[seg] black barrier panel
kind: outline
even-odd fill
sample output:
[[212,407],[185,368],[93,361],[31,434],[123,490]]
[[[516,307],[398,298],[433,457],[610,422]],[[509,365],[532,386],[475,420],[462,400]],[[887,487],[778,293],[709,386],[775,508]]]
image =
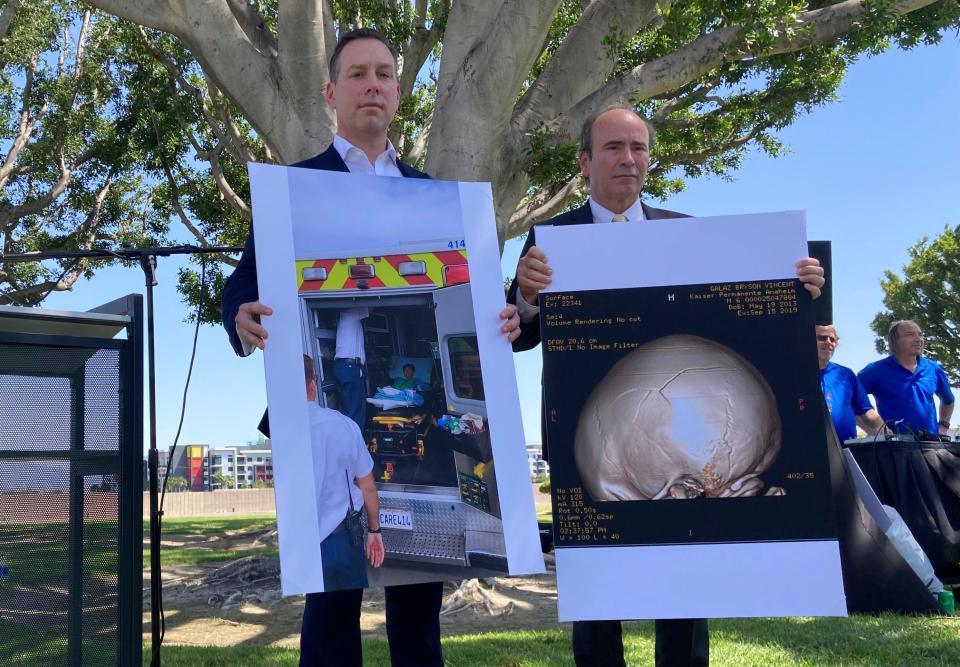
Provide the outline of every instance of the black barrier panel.
[[819,325],[830,325],[834,323],[832,303],[833,276],[832,265],[832,245],[830,241],[808,241],[808,250],[811,256],[819,261],[824,270],[825,285],[821,290],[821,296],[813,302],[815,323]]
[[[56,321],[43,334],[16,332],[16,313],[0,310],[0,664],[109,666],[139,664],[141,654],[142,540],[141,507],[142,479],[142,394],[139,359],[142,355],[139,334],[123,340],[69,337],[73,323],[66,323],[58,337]],[[132,316],[127,329],[140,325]]]

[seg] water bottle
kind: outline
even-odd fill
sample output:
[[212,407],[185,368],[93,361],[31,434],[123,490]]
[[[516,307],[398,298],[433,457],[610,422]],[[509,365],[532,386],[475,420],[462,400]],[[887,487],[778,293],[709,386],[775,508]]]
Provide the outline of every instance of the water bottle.
[[956,611],[955,597],[952,591],[943,590],[938,595],[938,602],[942,612],[948,615],[953,615]]
[[9,568],[3,554],[0,554],[0,588],[2,588],[7,584],[9,577]]

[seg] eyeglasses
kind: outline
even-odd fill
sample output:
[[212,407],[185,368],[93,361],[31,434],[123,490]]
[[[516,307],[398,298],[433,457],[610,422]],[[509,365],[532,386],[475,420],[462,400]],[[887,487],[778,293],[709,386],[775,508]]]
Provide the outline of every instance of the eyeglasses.
[[839,339],[836,337],[829,335],[818,334],[816,337],[818,342],[823,342],[836,343]]

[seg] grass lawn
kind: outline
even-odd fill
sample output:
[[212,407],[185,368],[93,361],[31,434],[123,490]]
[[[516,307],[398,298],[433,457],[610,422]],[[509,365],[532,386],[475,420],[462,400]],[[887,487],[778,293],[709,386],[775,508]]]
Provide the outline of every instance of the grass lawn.
[[[249,516],[232,516],[169,518],[162,520],[162,535],[164,539],[179,537],[201,538],[205,536],[218,536],[269,529],[276,526],[276,515],[251,515]],[[178,548],[162,548],[161,553],[161,565],[186,564],[196,564],[209,562],[228,561],[250,555],[269,556],[278,556],[277,548],[267,547],[248,550],[213,548],[201,543],[194,545],[188,545]],[[149,522],[144,520],[143,568],[149,567],[150,558],[149,545]]]
[[[257,515],[237,516],[231,515],[229,516],[173,518],[163,518],[162,525],[162,535],[199,535],[210,534],[222,535],[229,531],[233,532],[265,529],[276,526],[276,515]],[[143,525],[144,536],[145,540],[149,538],[149,521],[144,520]]]
[[[11,585],[34,586],[63,581],[67,579],[69,528],[67,523],[48,523],[44,524],[0,524],[0,543],[3,547],[3,554],[9,568]],[[272,515],[253,515],[165,519],[162,526],[164,537],[182,536],[199,537],[266,529],[276,526],[276,517]],[[117,570],[117,522],[88,522],[84,524],[85,542],[85,568],[88,574],[114,576]],[[161,551],[161,564],[190,564],[218,561],[227,561],[248,555],[277,556],[277,548],[264,548],[247,551],[227,549],[213,549],[203,545],[173,549],[168,547]],[[143,568],[149,567],[149,523],[144,521]]]
[[[915,618],[884,615],[879,617],[858,616],[847,619],[736,619],[711,621],[711,665],[718,667],[834,667],[838,666],[889,667],[960,666],[960,618]],[[569,630],[494,633],[443,638],[446,664],[451,667],[541,667],[572,664]],[[171,647],[163,648],[163,664],[175,667],[241,667],[259,665],[297,665],[297,650],[248,646],[231,648]],[[625,624],[625,643],[628,665],[653,665],[653,626],[651,622]],[[382,640],[366,640],[363,645],[367,665],[389,665],[386,642]]]
[[[711,664],[715,667],[836,667],[894,667],[955,666],[960,664],[960,618],[916,618],[887,615],[854,617],[847,619],[736,619],[711,621]],[[543,667],[572,664],[569,630],[525,631],[444,637],[446,664],[451,667]],[[294,666],[299,661],[296,649],[247,646],[224,648],[167,646],[162,649],[163,664],[173,667],[252,667],[261,665]],[[38,633],[27,633],[17,626],[0,620],[0,652],[6,664],[39,667],[63,663],[64,642]],[[651,621],[625,624],[626,661],[631,665],[653,665],[653,627]],[[364,647],[366,665],[389,665],[385,640],[365,640]],[[149,665],[149,645],[144,646],[144,665]],[[91,644],[88,655],[92,658],[99,651]]]
[[[63,582],[67,580],[70,537],[69,525],[65,523],[47,523],[43,524],[0,524],[0,546],[9,569],[9,585],[36,586],[56,582]],[[85,540],[84,565],[87,573],[108,577],[117,574],[117,524],[113,522],[86,522],[83,527]]]
[[[246,550],[215,550],[190,548],[161,550],[161,566],[174,565],[196,564],[221,561],[230,561],[249,556],[277,557],[279,553],[277,548],[261,548]],[[143,566],[146,570],[149,566],[149,552],[145,551],[143,557]]]

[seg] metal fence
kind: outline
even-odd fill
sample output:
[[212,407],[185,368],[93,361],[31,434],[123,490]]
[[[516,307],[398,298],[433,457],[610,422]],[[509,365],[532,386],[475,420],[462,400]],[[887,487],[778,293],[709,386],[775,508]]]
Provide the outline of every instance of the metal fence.
[[[167,492],[164,502],[164,518],[176,517],[213,516],[228,514],[242,515],[257,514],[275,514],[276,510],[274,489],[270,488],[256,489],[222,490],[199,492],[186,491],[178,492]],[[147,495],[144,493],[144,519],[148,518],[147,507]]]
[[72,313],[0,307],[0,663],[21,665],[126,666],[141,662],[142,544],[141,502],[142,484],[142,340],[140,336],[141,298],[135,295],[103,306],[98,313]]

